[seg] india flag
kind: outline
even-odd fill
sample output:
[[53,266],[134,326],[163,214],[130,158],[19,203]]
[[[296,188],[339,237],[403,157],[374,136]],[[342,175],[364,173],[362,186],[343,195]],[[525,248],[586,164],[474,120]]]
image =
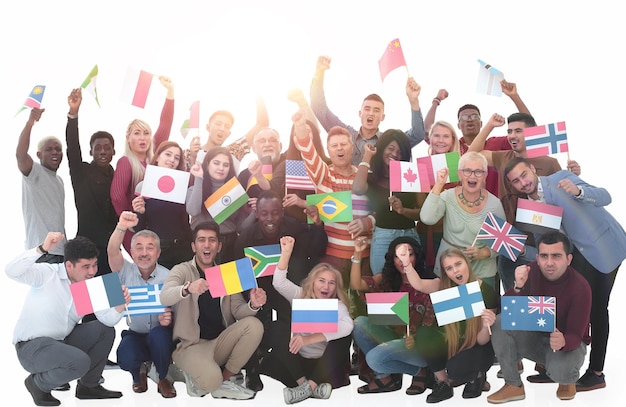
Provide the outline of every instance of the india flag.
[[404,292],[383,292],[381,293],[365,293],[366,299],[369,322],[375,325],[409,325],[409,316],[408,293]]
[[89,279],[69,285],[76,310],[79,317],[99,311],[111,308],[125,303],[124,297],[118,273],[111,273]]
[[212,216],[216,223],[221,224],[229,217],[245,204],[246,204],[249,198],[246,192],[236,177],[233,177],[210,196],[207,199],[204,203],[210,215]]
[[338,328],[338,299],[292,299],[292,333],[307,333],[330,332],[337,332]]
[[129,102],[133,105],[143,109],[146,103],[154,75],[148,72],[129,67],[126,76],[123,88],[122,89],[122,101]]
[[458,165],[460,158],[460,154],[457,152],[450,152],[452,153],[437,154],[418,158],[417,161],[418,171],[420,178],[425,177],[432,188],[435,183],[437,172],[443,168],[448,168],[449,172],[446,182],[459,182],[458,171]]
[[389,165],[390,178],[390,192],[430,192],[431,186],[428,177],[419,177],[417,162],[413,161],[409,162],[392,160]]
[[205,276],[209,286],[209,290],[213,298],[215,298],[242,292],[257,287],[255,276],[253,270],[251,261],[247,256],[240,259],[209,268],[205,269]]

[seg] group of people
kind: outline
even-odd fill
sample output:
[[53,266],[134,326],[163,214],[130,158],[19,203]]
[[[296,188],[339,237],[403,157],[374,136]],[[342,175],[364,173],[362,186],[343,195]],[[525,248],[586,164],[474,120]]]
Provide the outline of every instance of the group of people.
[[[406,393],[413,396],[432,389],[425,401],[433,404],[453,397],[455,386],[464,385],[463,398],[477,398],[490,389],[486,374],[497,358],[505,385],[486,399],[497,404],[525,398],[520,368],[522,358],[534,361],[538,374],[527,377],[530,382],[558,382],[557,398],[574,399],[576,392],[606,387],[603,372],[609,333],[608,301],[619,268],[626,255],[626,233],[605,208],[611,201],[608,191],[580,180],[580,164],[569,159],[567,171],[552,157],[527,158],[523,129],[537,125],[513,84],[503,80],[500,87],[519,110],[506,118],[494,113],[483,127],[479,108],[469,104],[459,108],[457,126],[435,119],[437,108],[449,94],[440,89],[425,117],[418,102],[422,87],[410,77],[405,90],[411,110],[411,129],[381,131],[385,105],[379,94],[366,95],[359,110],[360,128],[345,124],[328,109],[322,83],[332,60],[324,56],[318,58],[309,100],[297,89],[287,95],[297,105],[285,152],[278,131],[269,127],[269,116],[262,99],[257,99],[257,122],[242,138],[224,147],[235,121],[230,111],[215,111],[206,125],[208,140],[203,146],[197,136],[186,150],[169,139],[174,115],[174,85],[168,77],[158,77],[167,92],[158,127],[154,134],[147,122],[136,118],[127,127],[124,154],[112,168],[116,139],[107,131],[98,131],[89,138],[90,163],[83,160],[78,127],[81,89],[73,89],[68,97],[67,156],[78,219],[77,237],[66,239],[63,179],[56,173],[63,158],[62,141],[50,135],[37,144],[38,163],[28,153],[32,129],[45,110],[33,108],[18,141],[16,155],[23,182],[22,195],[27,249],[6,266],[7,276],[32,287],[15,328],[13,341],[20,363],[29,374],[24,383],[37,406],[60,405],[52,390],[67,389],[75,378],[77,399],[120,398],[123,393],[102,387],[102,374],[115,340],[115,325],[121,321],[125,304],[80,317],[72,303],[71,284],[109,273],[118,273],[126,305],[132,300],[127,287],[162,284],[160,300],[165,312],[129,318],[116,351],[118,366],[131,374],[133,393],[147,392],[150,377],[164,398],[177,397],[174,381],[184,381],[189,396],[251,400],[263,387],[262,374],[283,382],[286,405],[310,398],[329,399],[333,389],[349,385],[351,373],[365,382],[358,394],[398,391],[405,373],[413,377]],[[516,225],[517,200],[522,198],[563,207],[561,230],[528,231],[526,245],[515,262],[475,239],[489,212]],[[209,268],[243,258],[246,246],[280,245],[280,257],[273,275],[257,278],[257,288],[213,298],[205,272]],[[429,193],[390,192],[390,162],[413,160],[411,149],[421,142],[429,143],[428,154],[460,152],[457,177],[442,168]],[[501,296],[557,296],[556,325],[552,333],[506,330],[501,327]],[[439,326],[430,293],[478,281],[485,308],[480,316]],[[336,332],[292,333],[292,302],[297,299],[337,299],[338,320]],[[142,196],[142,184],[147,164],[190,172],[186,201],[182,204]],[[369,319],[365,305],[367,292],[407,292],[410,318],[408,325],[380,325]],[[306,203],[307,194],[351,191],[353,220],[346,222],[323,222],[317,207]],[[246,190],[250,200],[218,224],[204,202],[234,177]],[[292,189],[285,185],[287,160],[301,160],[315,190]],[[507,124],[507,137],[488,137],[493,129]],[[588,369],[579,376],[589,344],[591,349]],[[246,168],[240,168],[243,157],[251,151],[255,155]],[[321,140],[321,127],[327,132],[326,150]]]

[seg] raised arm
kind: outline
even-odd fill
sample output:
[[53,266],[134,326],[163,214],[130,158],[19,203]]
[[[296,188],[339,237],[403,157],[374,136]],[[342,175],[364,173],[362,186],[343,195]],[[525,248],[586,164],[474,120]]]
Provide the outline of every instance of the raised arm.
[[500,83],[501,85],[502,92],[510,98],[514,103],[518,112],[527,114],[531,115],[530,111],[522,100],[517,91],[516,84],[507,81],[503,79]]
[[66,128],[66,139],[68,164],[71,173],[73,166],[79,166],[82,162],[82,154],[79,141],[78,118],[77,119],[80,105],[82,101],[82,88],[77,88],[72,90],[68,98],[68,103],[69,107],[68,118]]
[[437,109],[441,102],[447,98],[449,94],[446,89],[440,89],[437,94],[437,97],[433,98],[431,106],[426,115],[424,119],[425,135],[425,139],[428,144],[429,142],[429,133],[432,126],[435,121],[436,113]]
[[[367,283],[362,277],[361,264],[363,251],[368,247],[368,240],[366,236],[361,236],[355,239],[354,252],[352,259],[350,274],[350,287],[351,289],[365,292],[370,290],[370,289]],[[379,273],[372,278],[380,280],[382,277],[382,273]]]
[[493,166],[493,162],[492,151],[484,149],[487,138],[494,128],[503,126],[505,123],[505,118],[497,113],[494,113],[480,131],[479,133],[472,142],[467,151],[472,151],[481,153],[487,160],[489,166]]
[[156,151],[161,143],[169,139],[173,122],[174,114],[174,85],[170,78],[165,76],[159,76],[159,81],[167,90],[166,99],[161,113],[159,126],[153,136],[153,151]]
[[419,97],[421,90],[421,86],[415,81],[413,77],[408,77],[406,85],[406,92],[411,108],[411,128],[406,133],[409,139],[411,148],[413,147],[425,139],[425,127],[419,103]]
[[45,109],[33,108],[30,113],[30,115],[19,137],[16,152],[16,156],[18,168],[24,176],[28,176],[32,170],[33,160],[28,152],[30,144],[31,132],[33,126],[41,117]]
[[264,99],[261,95],[257,95],[256,100],[256,122],[252,128],[246,133],[244,137],[249,147],[253,145],[254,139],[256,135],[262,128],[269,127],[269,116],[267,108]]
[[293,102],[297,104],[299,108],[304,112],[306,120],[310,121],[310,122],[315,124],[319,133],[319,123],[315,114],[311,108],[303,93],[301,89],[295,88],[288,91],[288,99]]
[[338,125],[348,129],[348,126],[344,123],[335,115],[329,109],[325,98],[324,89],[324,79],[325,71],[329,69],[330,67],[331,58],[327,56],[319,56],[316,63],[316,68],[315,75],[312,81],[310,89],[310,106],[320,124],[327,132],[333,127]]
[[358,195],[362,195],[366,193],[368,189],[368,177],[370,166],[371,159],[376,152],[376,147],[368,143],[363,146],[364,148],[363,161],[359,164],[355,178],[353,181],[352,189],[353,193]]
[[119,272],[122,268],[124,264],[124,259],[121,250],[122,244],[127,230],[132,228],[138,224],[138,216],[134,213],[129,211],[125,211],[120,214],[118,222],[109,239],[107,247],[107,254],[110,267],[113,272]]

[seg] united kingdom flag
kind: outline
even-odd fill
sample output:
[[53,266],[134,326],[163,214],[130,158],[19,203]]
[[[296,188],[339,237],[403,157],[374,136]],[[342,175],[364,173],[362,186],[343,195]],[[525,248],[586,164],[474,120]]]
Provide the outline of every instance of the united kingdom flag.
[[527,236],[518,230],[509,223],[490,212],[489,212],[486,217],[476,238],[498,253],[507,257],[515,262],[524,247]]
[[556,307],[556,297],[542,297],[528,296],[528,312],[531,313],[538,312],[536,313],[540,314],[548,313],[554,316]]
[[565,121],[550,124],[528,128],[524,129],[525,140],[528,158],[543,156],[560,153],[568,152],[568,146]]

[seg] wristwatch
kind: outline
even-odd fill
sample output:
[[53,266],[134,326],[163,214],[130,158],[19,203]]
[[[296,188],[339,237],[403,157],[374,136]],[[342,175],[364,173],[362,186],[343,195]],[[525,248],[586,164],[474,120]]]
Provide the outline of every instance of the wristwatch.
[[187,281],[183,287],[183,291],[184,291],[186,295],[191,295],[191,293],[189,289],[190,284],[189,280],[188,283]]

